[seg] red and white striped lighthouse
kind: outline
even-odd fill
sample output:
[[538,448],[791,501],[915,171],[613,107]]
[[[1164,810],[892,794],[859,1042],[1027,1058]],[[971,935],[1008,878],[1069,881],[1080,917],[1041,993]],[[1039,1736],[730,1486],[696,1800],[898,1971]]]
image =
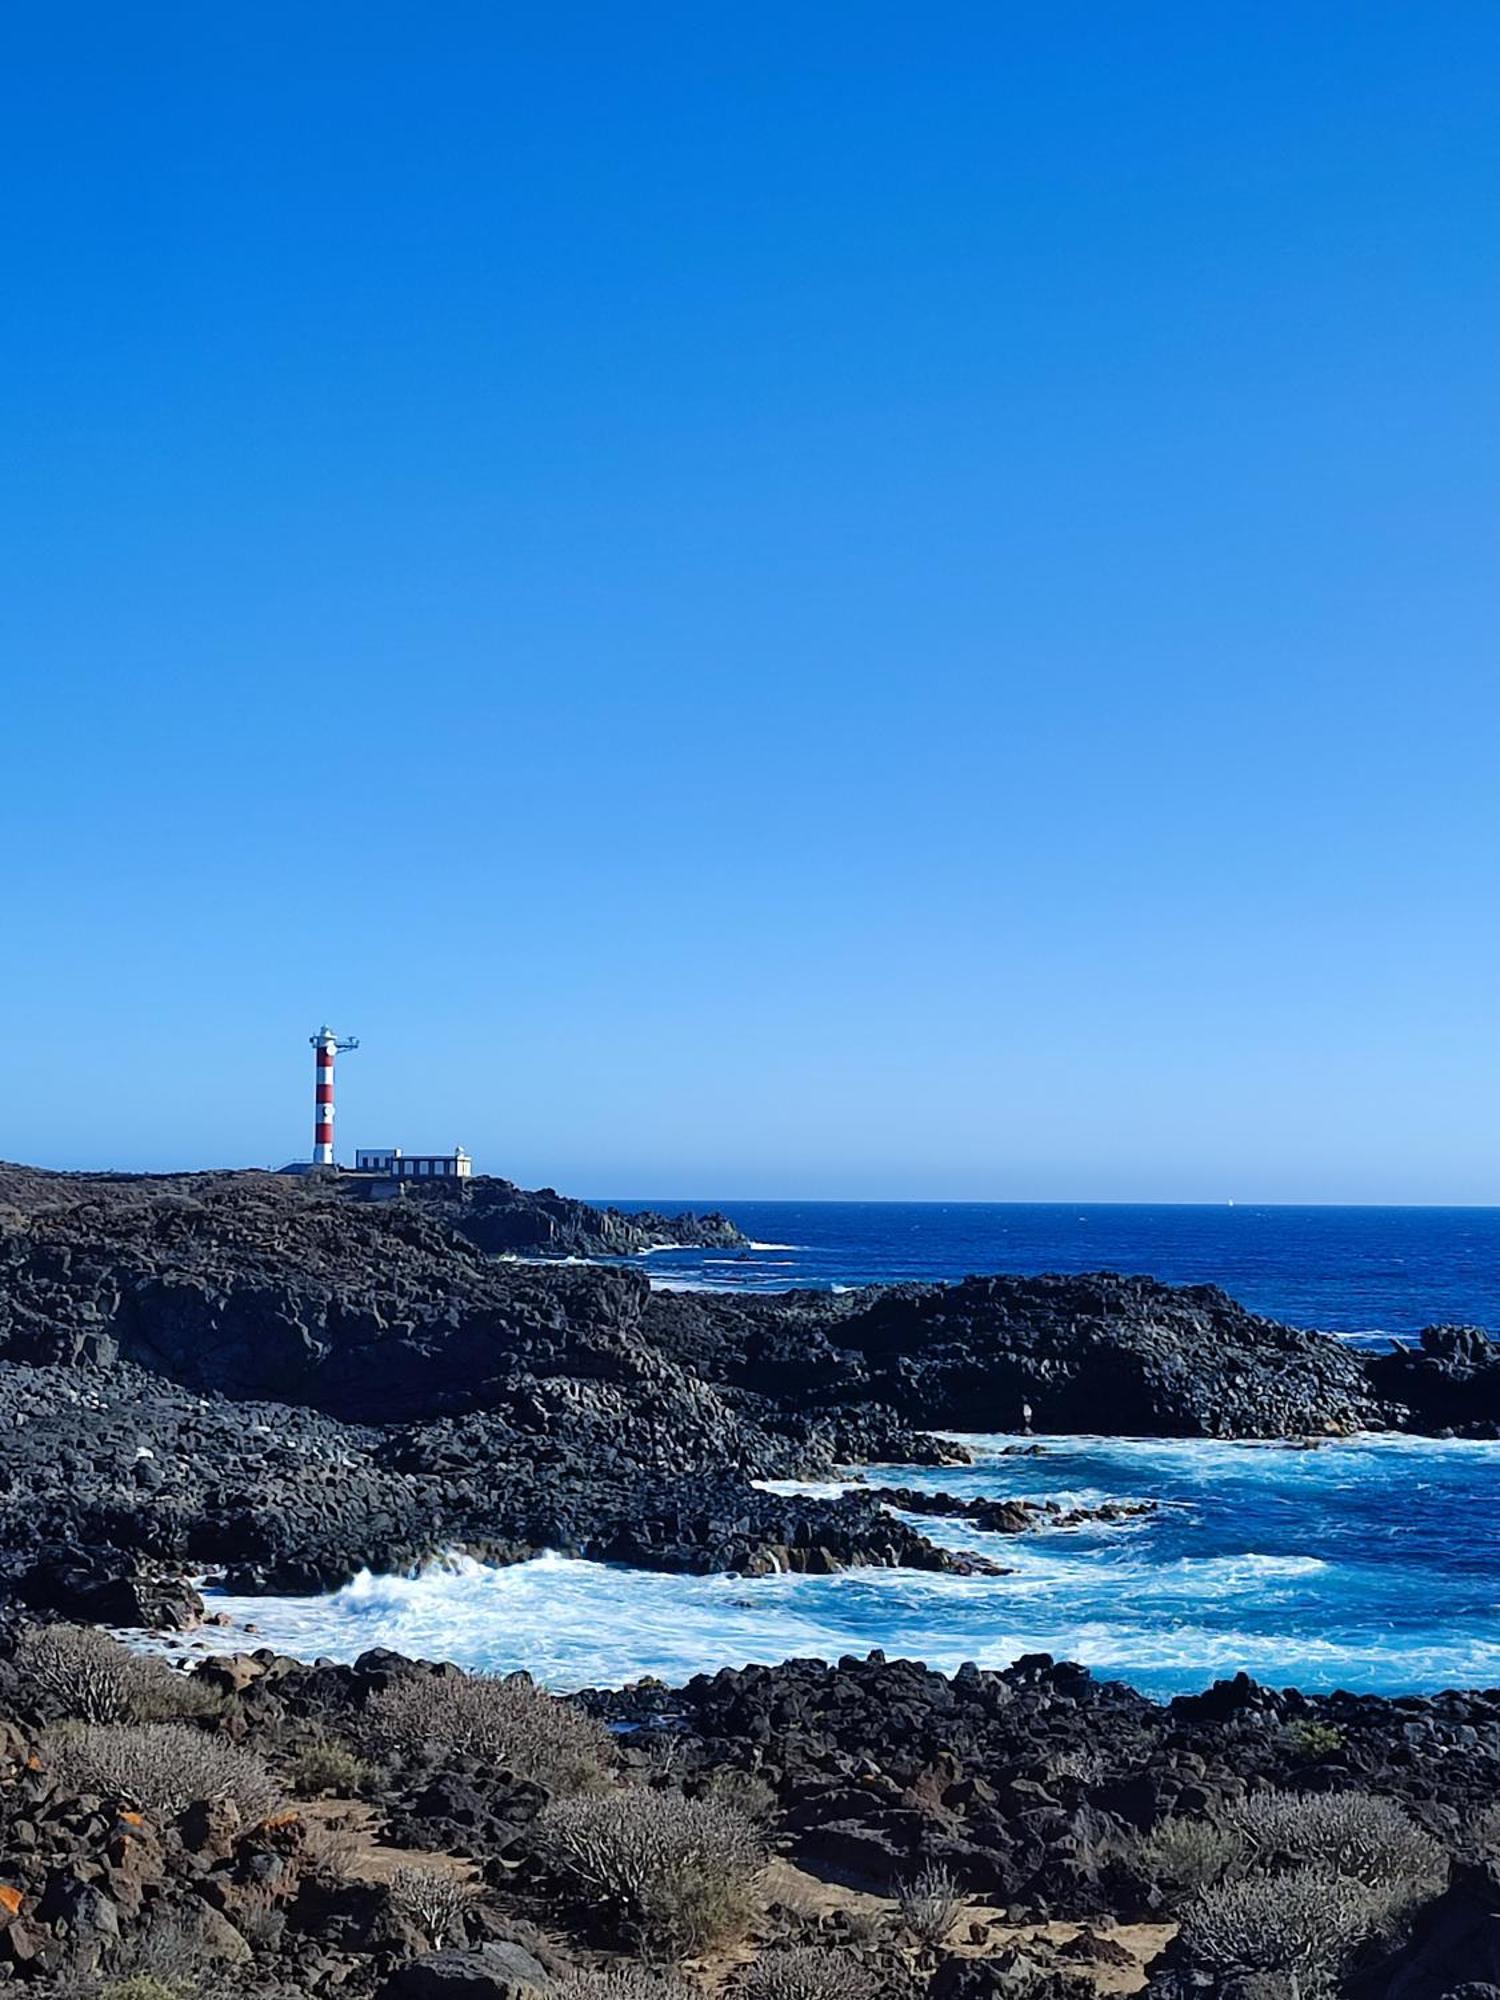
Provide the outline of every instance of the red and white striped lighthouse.
[[354,1037],[339,1038],[326,1025],[310,1040],[315,1052],[315,1134],[312,1158],[315,1165],[330,1166],[335,1165],[334,1142],[334,1066],[336,1052],[358,1048],[358,1039]]

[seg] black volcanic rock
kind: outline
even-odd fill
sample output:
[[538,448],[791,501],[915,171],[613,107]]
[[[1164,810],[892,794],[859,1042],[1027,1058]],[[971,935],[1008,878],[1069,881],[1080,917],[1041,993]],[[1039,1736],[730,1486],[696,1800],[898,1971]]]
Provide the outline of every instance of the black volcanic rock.
[[[1491,1387],[1495,1352],[1480,1334],[1435,1335],[1422,1356],[1377,1360],[1246,1312],[1221,1292],[1119,1276],[971,1278],[958,1285],[751,1297],[653,1292],[639,1269],[512,1260],[480,1246],[471,1224],[541,1198],[481,1182],[476,1195],[376,1201],[351,1196],[352,1177],[231,1174],[169,1178],[50,1175],[0,1168],[0,1538],[40,1604],[126,1603],[144,1565],[222,1564],[244,1589],[315,1590],[365,1565],[389,1569],[455,1544],[507,1561],[543,1547],[674,1569],[834,1566],[863,1560],[941,1565],[934,1546],[869,1493],[816,1502],[757,1491],[751,1481],[823,1475],[840,1464],[959,1457],[930,1436],[931,1427],[1249,1438],[1332,1433],[1399,1420],[1437,1426]],[[1027,1523],[1003,1498],[954,1508],[984,1531]],[[103,1572],[71,1576],[68,1553],[102,1558]]]
[[[437,1210],[448,1223],[479,1248],[490,1253],[579,1257],[628,1256],[663,1247],[744,1248],[748,1239],[721,1213],[668,1215],[654,1211],[627,1212],[611,1208],[602,1209],[550,1189],[526,1190],[500,1177],[474,1176],[462,1181],[414,1181],[404,1186],[404,1197]],[[341,1182],[341,1192],[354,1199],[362,1192],[357,1178]]]
[[1383,1396],[1409,1410],[1415,1427],[1430,1431],[1450,1429],[1494,1436],[1500,1423],[1500,1346],[1482,1328],[1444,1325],[1425,1328],[1416,1352],[1400,1343],[1389,1353],[1369,1357],[1367,1364],[1372,1382]]
[[947,1428],[1171,1436],[1276,1437],[1342,1432],[1381,1425],[1385,1419],[1360,1357],[1327,1336],[1300,1331],[1249,1313],[1215,1286],[1171,1287],[1148,1278],[1097,1273],[1084,1276],[974,1277],[949,1287],[901,1288],[882,1295],[840,1327],[839,1339],[863,1358],[871,1393],[915,1423]]

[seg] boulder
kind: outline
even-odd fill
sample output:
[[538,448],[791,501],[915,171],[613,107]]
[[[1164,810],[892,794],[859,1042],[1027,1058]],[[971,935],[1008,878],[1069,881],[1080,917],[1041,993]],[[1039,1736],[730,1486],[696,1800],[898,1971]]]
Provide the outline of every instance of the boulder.
[[546,1970],[538,1959],[518,1943],[493,1940],[473,1950],[444,1950],[425,1954],[399,1967],[379,1990],[378,2000],[523,2000],[529,1989],[542,1988],[548,1983]]

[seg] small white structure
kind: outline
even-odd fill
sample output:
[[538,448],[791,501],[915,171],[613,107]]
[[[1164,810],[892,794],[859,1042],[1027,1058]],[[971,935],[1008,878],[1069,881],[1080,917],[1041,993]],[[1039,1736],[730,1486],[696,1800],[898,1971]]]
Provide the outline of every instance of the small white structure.
[[469,1178],[472,1173],[472,1159],[463,1148],[457,1147],[450,1153],[439,1155],[408,1155],[400,1148],[356,1149],[356,1172],[381,1174],[394,1178]]

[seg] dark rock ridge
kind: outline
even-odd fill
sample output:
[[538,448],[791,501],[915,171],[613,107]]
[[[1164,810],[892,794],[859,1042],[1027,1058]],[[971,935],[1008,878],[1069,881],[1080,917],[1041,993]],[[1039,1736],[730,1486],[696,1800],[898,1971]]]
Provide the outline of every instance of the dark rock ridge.
[[1367,1367],[1372,1381],[1381,1396],[1407,1410],[1412,1427],[1430,1431],[1450,1429],[1495,1435],[1500,1428],[1500,1345],[1480,1328],[1445,1325],[1426,1328],[1416,1351],[1399,1342],[1391,1353],[1371,1357]]
[[[748,1239],[723,1213],[676,1214],[597,1207],[550,1189],[525,1190],[499,1177],[476,1176],[447,1185],[441,1180],[404,1184],[405,1197],[437,1210],[445,1221],[479,1248],[489,1253],[581,1257],[631,1256],[664,1247],[747,1248]],[[358,1180],[343,1180],[338,1187],[348,1197],[359,1198]]]
[[1277,1436],[1338,1432],[1381,1424],[1381,1412],[1359,1356],[1334,1340],[1291,1328],[1247,1312],[1215,1286],[1172,1288],[1154,1280],[1103,1273],[1080,1279],[1056,1276],[970,1278],[955,1286],[894,1291],[877,1298],[844,1332],[866,1360],[873,1392],[919,1422],[947,1428],[1072,1432],[1093,1431],[1122,1435]]
[[462,1181],[426,1180],[392,1183],[336,1170],[271,1174],[234,1170],[177,1175],[67,1174],[0,1162],[0,1208],[27,1211],[83,1201],[137,1203],[173,1194],[196,1200],[263,1181],[276,1182],[281,1199],[322,1205],[332,1200],[354,1203],[396,1201],[421,1203],[487,1252],[528,1256],[587,1257],[631,1256],[662,1247],[744,1248],[748,1240],[725,1215],[603,1209],[551,1189],[527,1190],[502,1177],[478,1175]]

